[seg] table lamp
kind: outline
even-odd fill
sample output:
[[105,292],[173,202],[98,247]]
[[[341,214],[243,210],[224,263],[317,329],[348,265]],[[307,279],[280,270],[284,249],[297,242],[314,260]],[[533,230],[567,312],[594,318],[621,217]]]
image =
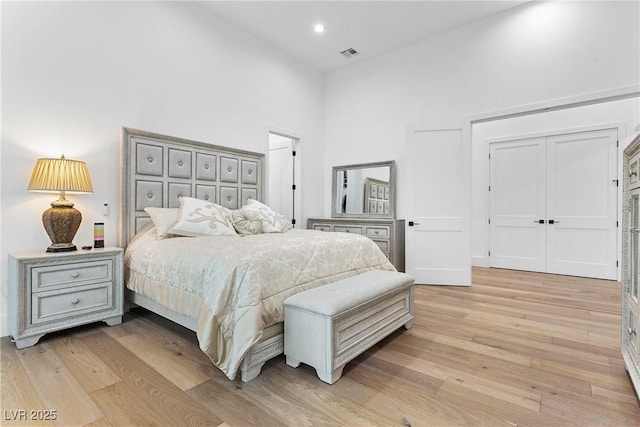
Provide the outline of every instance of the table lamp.
[[81,223],[82,217],[81,213],[73,207],[74,203],[66,199],[65,193],[93,193],[92,185],[86,164],[80,161],[66,159],[63,154],[60,159],[48,158],[42,158],[37,160],[31,179],[28,186],[28,190],[42,192],[60,192],[60,198],[51,203],[51,208],[45,210],[42,216],[43,225],[52,243],[45,251],[49,252],[64,252],[78,250],[72,241]]

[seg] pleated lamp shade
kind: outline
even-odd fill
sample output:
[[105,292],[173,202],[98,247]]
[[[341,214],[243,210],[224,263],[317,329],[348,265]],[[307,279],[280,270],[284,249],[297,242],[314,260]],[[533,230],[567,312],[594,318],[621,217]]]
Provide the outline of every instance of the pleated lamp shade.
[[28,188],[31,191],[44,191],[46,192],[59,191],[79,193],[92,193],[93,189],[87,166],[84,162],[66,159],[63,155],[60,159],[48,158],[38,159],[33,172]]
[[60,198],[51,203],[51,207],[44,212],[42,218],[44,226],[53,244],[47,248],[47,252],[54,252],[75,251],[76,247],[72,241],[81,223],[82,217],[80,212],[73,208],[74,203],[65,198],[65,193],[92,193],[93,189],[87,166],[84,162],[66,159],[63,155],[60,159],[48,158],[38,159],[34,168],[28,187],[29,191],[50,192],[60,192]]

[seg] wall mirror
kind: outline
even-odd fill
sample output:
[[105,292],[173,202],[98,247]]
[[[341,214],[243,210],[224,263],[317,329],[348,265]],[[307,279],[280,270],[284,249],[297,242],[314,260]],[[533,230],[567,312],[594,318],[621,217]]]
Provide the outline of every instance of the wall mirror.
[[332,217],[379,218],[395,218],[395,205],[394,201],[395,191],[395,168],[394,161],[338,166],[333,166],[332,191]]

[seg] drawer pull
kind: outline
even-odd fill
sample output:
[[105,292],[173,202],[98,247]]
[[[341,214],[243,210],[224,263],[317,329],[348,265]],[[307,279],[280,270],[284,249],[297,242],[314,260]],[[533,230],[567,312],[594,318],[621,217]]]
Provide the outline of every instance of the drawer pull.
[[71,274],[71,277],[74,278],[78,278],[80,275],[80,273],[76,272],[75,272]]
[[375,230],[374,232],[376,235],[379,234],[379,230]]
[[70,302],[74,305],[78,304],[79,303],[79,299],[77,298],[74,299]]

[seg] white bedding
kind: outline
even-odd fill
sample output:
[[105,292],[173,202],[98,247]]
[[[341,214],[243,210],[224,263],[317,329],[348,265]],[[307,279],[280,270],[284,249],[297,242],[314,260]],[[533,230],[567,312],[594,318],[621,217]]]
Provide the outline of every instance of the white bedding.
[[151,228],[142,231],[129,243],[125,255],[125,264],[127,268],[127,287],[177,312],[198,319],[197,334],[201,348],[230,379],[234,378],[244,355],[248,348],[260,339],[264,328],[283,320],[283,300],[292,294],[374,269],[394,270],[393,266],[372,240],[359,235],[293,229],[286,232],[240,236],[175,237],[157,241],[155,229]]

